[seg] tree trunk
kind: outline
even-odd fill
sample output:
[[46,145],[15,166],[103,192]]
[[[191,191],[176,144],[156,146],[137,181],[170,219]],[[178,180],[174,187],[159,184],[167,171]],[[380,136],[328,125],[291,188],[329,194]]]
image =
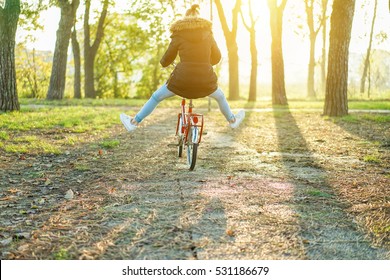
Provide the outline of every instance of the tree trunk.
[[252,0],[248,0],[249,12],[250,26],[246,21],[242,11],[240,12],[243,24],[249,33],[250,35],[250,42],[251,64],[251,72],[250,79],[249,92],[248,101],[251,102],[255,102],[257,98],[257,73],[258,63],[256,39],[256,28],[255,28],[257,20],[260,18],[258,17],[255,19],[253,16],[251,1]]
[[277,0],[268,0],[268,4],[270,11],[270,21],[272,41],[271,46],[272,80],[272,105],[288,105],[285,88],[284,69],[284,65],[282,43],[282,35],[283,13],[287,0],[283,0],[279,7],[277,4]]
[[20,109],[18,98],[16,82],[15,57],[15,39],[20,10],[20,0],[6,0],[4,8],[0,7],[0,111],[12,111]]
[[321,70],[321,83],[322,93],[325,93],[326,87],[326,68],[327,54],[326,50],[327,30],[327,15],[326,17],[327,12],[328,0],[322,0],[322,49]]
[[20,0],[7,0],[3,8],[0,7],[0,111],[14,111],[20,109],[16,84],[15,57],[15,42],[16,30],[18,25],[20,10]]
[[86,0],[85,3],[84,28],[84,66],[85,78],[84,82],[85,84],[85,98],[96,98],[96,93],[94,83],[94,66],[96,55],[102,39],[104,35],[104,23],[107,13],[109,2],[108,0],[104,0],[102,12],[100,16],[96,33],[94,43],[91,45],[89,18],[91,0]]
[[232,13],[232,30],[229,29],[222,5],[220,0],[215,0],[216,5],[220,20],[224,34],[227,48],[228,52],[229,64],[229,100],[239,100],[239,65],[238,48],[236,40],[238,21],[237,19],[241,4],[241,0],[236,0],[236,3]]
[[369,67],[370,61],[371,50],[372,46],[372,42],[374,30],[375,23],[377,11],[377,6],[378,2],[379,1],[375,0],[373,17],[371,27],[369,42],[364,63],[364,67],[362,76],[361,78],[360,93],[364,93],[365,89],[365,84],[367,77],[367,72]]
[[77,39],[77,32],[75,26],[72,33],[72,47],[74,59],[74,65],[75,69],[74,78],[74,98],[81,99],[81,63],[80,48],[79,43]]
[[310,51],[308,68],[308,72],[307,89],[307,97],[310,99],[315,99],[316,97],[314,86],[315,63],[315,44],[316,40],[314,36],[313,38],[311,35],[310,42]]
[[[154,66],[152,78],[152,83],[153,89],[152,87],[152,92],[154,92],[159,88],[160,84],[159,68],[160,70],[161,68],[159,59],[152,59]],[[162,48],[159,46],[157,46],[157,52],[155,58],[160,58],[161,56]]]
[[371,95],[371,63],[368,63],[368,90],[367,95],[369,99]]
[[314,0],[305,0],[305,7],[307,18],[307,22],[309,30],[310,47],[310,51],[308,67],[307,93],[307,97],[310,99],[316,99],[315,88],[315,83],[314,79],[315,71],[315,47],[317,36],[321,26],[321,22],[316,29],[315,27],[314,16]]
[[235,42],[230,45],[229,51],[228,49],[229,69],[229,100],[238,100],[239,98],[239,64],[238,47],[236,42],[234,41]]
[[79,0],[73,0],[71,4],[65,0],[59,1],[61,12],[61,16],[57,33],[54,55],[49,87],[47,95],[47,99],[51,100],[56,99],[63,99],[66,81],[67,59],[69,43],[71,35],[71,31],[74,24],[77,9],[79,5]]
[[33,71],[33,77],[32,94],[33,98],[37,98],[38,96],[38,84],[37,71],[37,67],[35,57],[35,48],[33,48],[32,55],[32,59],[33,67],[32,65]]
[[348,114],[348,97],[347,93],[348,89],[348,68],[349,46],[351,37],[351,33],[355,4],[355,0],[334,0],[331,18],[330,40],[327,77],[326,91],[324,109],[324,115],[331,116],[342,116]]
[[258,64],[256,40],[256,35],[254,27],[253,27],[250,33],[250,42],[251,62],[251,69],[250,84],[248,101],[253,102],[257,101],[257,70]]

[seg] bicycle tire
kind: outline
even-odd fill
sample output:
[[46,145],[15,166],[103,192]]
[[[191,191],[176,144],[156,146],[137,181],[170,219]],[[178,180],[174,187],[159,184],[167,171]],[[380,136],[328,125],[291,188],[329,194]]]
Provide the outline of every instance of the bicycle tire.
[[177,132],[178,136],[178,157],[181,158],[182,156],[184,140],[183,137],[184,139],[182,132],[182,118],[181,114],[180,114],[178,122]]
[[179,137],[178,146],[178,157],[182,158],[180,157],[182,157],[183,147],[183,141],[182,137]]
[[[189,170],[192,171],[194,170],[196,164],[197,154],[198,144],[196,143],[191,143],[193,144],[188,144],[187,149],[187,157],[189,153],[190,155],[190,159],[188,160]],[[191,149],[190,147],[191,145]]]
[[189,133],[187,143],[187,163],[189,167],[189,170],[192,171],[195,167],[196,162],[197,154],[198,143],[194,143],[193,135],[194,131],[196,135],[198,128],[196,127],[191,127]]

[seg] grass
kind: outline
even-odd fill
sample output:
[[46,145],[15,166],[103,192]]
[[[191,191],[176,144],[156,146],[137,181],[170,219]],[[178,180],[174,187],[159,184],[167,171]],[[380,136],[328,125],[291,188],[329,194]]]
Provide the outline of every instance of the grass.
[[52,100],[41,99],[25,98],[20,98],[19,100],[21,105],[37,105],[60,106],[90,106],[94,107],[99,106],[142,106],[145,100],[141,99],[74,99]]
[[70,256],[67,250],[62,248],[58,251],[59,252],[54,253],[54,259],[57,260],[66,260],[70,259]]
[[[109,106],[140,107],[147,101],[144,99],[68,99],[51,101],[39,99],[29,99],[23,98],[19,100],[23,108],[27,108],[27,105],[65,106],[77,106],[90,107]],[[350,109],[381,110],[390,110],[390,100],[353,100],[348,103]],[[272,108],[272,103],[270,99],[260,99],[255,102],[249,102],[244,99],[236,101],[229,101],[230,106],[235,109],[240,108],[259,108],[257,109],[266,108]],[[312,101],[308,101],[300,99],[289,99],[289,107],[283,106],[280,108],[301,109],[323,109],[324,101],[322,100]],[[178,97],[163,101],[158,107],[166,107],[170,108],[179,106],[180,98]],[[199,108],[208,108],[208,98],[195,100],[195,106]],[[217,108],[216,102],[212,99],[212,108]]]
[[54,129],[62,128],[77,132],[85,132],[93,129],[101,130],[117,122],[117,117],[118,109],[109,110],[101,107],[96,108],[76,106],[77,107],[69,107],[39,108],[31,110],[23,110],[19,112],[13,112],[1,115],[2,122],[1,127],[3,129],[15,131],[24,131],[38,129]]
[[369,163],[381,163],[381,162],[380,158],[376,155],[366,155],[365,157],[364,155],[363,161]]
[[116,139],[113,139],[109,140],[105,140],[100,143],[100,146],[103,148],[110,149],[114,148],[120,144],[120,141]]
[[[75,106],[44,107],[30,108],[25,108],[18,112],[10,112],[0,114],[0,149],[8,153],[25,154],[61,154],[67,147],[87,141],[92,141],[91,136],[101,138],[106,137],[104,130],[118,124],[118,116],[119,112],[124,111],[119,108],[103,107],[81,106]],[[104,140],[100,145],[107,149],[116,147],[119,143],[117,140]]]
[[[21,99],[22,111],[16,112],[0,113],[0,149],[8,153],[59,154],[71,146],[88,141],[92,141],[91,136],[94,135],[100,139],[97,145],[102,148],[111,149],[119,145],[119,141],[115,139],[103,139],[108,136],[103,133],[106,129],[119,124],[118,117],[119,112],[125,111],[131,114],[138,108],[144,104],[145,100],[135,99],[66,99],[59,101],[51,101],[35,99]],[[269,108],[303,110],[322,109],[324,101],[317,101],[289,100],[289,106],[272,106],[271,101],[265,99],[249,103],[245,100],[228,101],[234,111],[238,108],[257,109]],[[328,118],[335,122],[352,123],[369,122],[380,124],[390,122],[390,115],[384,114],[351,113],[350,115],[340,118]],[[351,101],[349,105],[350,109],[390,109],[390,101]],[[178,96],[160,103],[159,107],[168,108],[177,108],[181,100]],[[209,99],[205,98],[194,101],[196,108],[207,108]],[[286,111],[281,109],[271,112],[274,118],[284,118]],[[212,109],[217,110],[218,106],[212,99]],[[372,158],[366,158],[366,162],[378,162]],[[249,110],[248,115],[248,121],[251,113]]]
[[4,131],[0,131],[0,140],[8,140],[9,139],[9,135]]
[[379,124],[384,123],[390,122],[390,115],[382,114],[350,114],[348,115],[335,120],[337,121],[341,121],[349,123],[359,123],[363,121],[367,121],[377,123]]
[[90,167],[84,164],[76,164],[74,167],[75,170],[82,171],[86,171],[90,170]]
[[36,141],[26,144],[12,144],[4,145],[3,147],[6,152],[15,153],[29,153],[34,154],[38,153],[43,154],[61,154],[62,152],[60,148],[44,141]]
[[317,189],[310,189],[306,191],[307,194],[311,196],[317,197],[321,197],[328,198],[332,197],[332,195],[328,193],[323,192]]

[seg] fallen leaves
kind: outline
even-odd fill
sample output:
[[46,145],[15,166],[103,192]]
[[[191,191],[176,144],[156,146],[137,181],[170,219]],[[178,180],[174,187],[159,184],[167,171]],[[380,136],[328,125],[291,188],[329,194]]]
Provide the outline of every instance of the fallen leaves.
[[227,229],[229,230],[226,230],[226,235],[231,236],[229,237],[234,237],[235,235],[235,231],[231,229]]

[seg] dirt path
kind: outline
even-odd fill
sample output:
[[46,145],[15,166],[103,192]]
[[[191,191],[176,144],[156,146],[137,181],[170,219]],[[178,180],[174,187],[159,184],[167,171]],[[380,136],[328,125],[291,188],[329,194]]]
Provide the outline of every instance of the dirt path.
[[[207,123],[207,133],[200,147],[196,171],[188,172],[184,160],[176,158],[176,148],[167,146],[175,141],[173,128],[175,112],[164,109],[167,117],[162,118],[156,114],[131,136],[119,126],[111,130],[112,136],[120,140],[120,146],[99,156],[94,146],[81,147],[58,157],[43,156],[22,162],[9,160],[8,171],[1,174],[9,185],[18,185],[18,191],[13,199],[1,200],[2,242],[2,258],[141,259],[389,259],[388,250],[374,247],[354,221],[354,217],[346,213],[347,206],[334,192],[329,181],[328,174],[317,162],[332,160],[324,155],[310,152],[303,139],[299,139],[302,149],[298,152],[285,149],[292,139],[283,134],[278,139],[282,148],[278,151],[260,151],[247,143],[242,130],[233,131],[227,127],[220,127],[213,121]],[[39,169],[45,174],[44,178],[28,177],[39,162]],[[69,199],[64,199],[67,190],[71,188],[75,195]],[[341,164],[350,164],[354,159],[340,157]],[[297,134],[293,125],[290,133]]]

